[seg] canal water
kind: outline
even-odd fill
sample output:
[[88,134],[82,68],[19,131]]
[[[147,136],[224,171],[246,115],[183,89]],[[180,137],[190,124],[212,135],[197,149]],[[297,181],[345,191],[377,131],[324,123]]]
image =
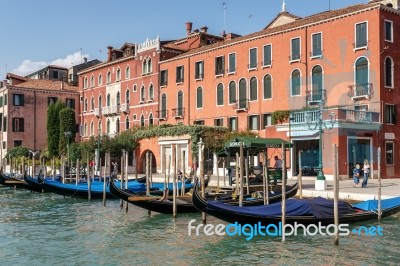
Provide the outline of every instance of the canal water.
[[[360,264],[371,265],[377,264],[400,265],[400,215],[385,218],[380,225],[383,229],[383,236],[364,236],[352,235],[340,238],[340,243],[337,247],[333,245],[333,238],[329,236],[299,236],[287,237],[284,244],[279,237],[257,237],[247,242],[244,236],[207,236],[203,234],[188,236],[188,222],[195,218],[198,224],[201,219],[201,214],[192,214],[180,215],[175,221],[170,215],[156,214],[148,215],[147,211],[130,205],[128,213],[120,209],[118,200],[108,200],[105,208],[100,201],[88,201],[81,199],[74,199],[52,194],[42,194],[0,187],[0,265],[210,265],[214,264],[227,265],[260,265],[264,264],[283,265],[356,265]],[[209,216],[208,222],[215,224],[224,223]],[[377,226],[378,221],[371,221],[360,225]]]

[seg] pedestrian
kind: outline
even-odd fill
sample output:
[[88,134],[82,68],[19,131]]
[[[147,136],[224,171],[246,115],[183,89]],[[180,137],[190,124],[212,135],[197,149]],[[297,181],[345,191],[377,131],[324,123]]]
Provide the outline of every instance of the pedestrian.
[[274,157],[275,161],[275,165],[274,168],[282,168],[282,160],[278,158],[280,157],[276,156]]
[[368,160],[365,159],[364,161],[363,168],[363,173],[364,171],[362,186],[363,188],[367,187],[368,180],[370,173],[370,165],[368,161]]
[[359,185],[359,180],[361,171],[360,166],[360,164],[356,164],[356,166],[353,171],[353,178],[354,184],[353,182],[353,187],[357,187],[358,189]]

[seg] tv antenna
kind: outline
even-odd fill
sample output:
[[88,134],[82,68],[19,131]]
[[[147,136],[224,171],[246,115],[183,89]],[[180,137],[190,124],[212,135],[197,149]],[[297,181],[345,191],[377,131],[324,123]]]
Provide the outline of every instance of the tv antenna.
[[226,2],[224,2],[222,3],[223,7],[224,16],[223,27],[223,34],[225,34],[226,30],[226,4],[227,6]]

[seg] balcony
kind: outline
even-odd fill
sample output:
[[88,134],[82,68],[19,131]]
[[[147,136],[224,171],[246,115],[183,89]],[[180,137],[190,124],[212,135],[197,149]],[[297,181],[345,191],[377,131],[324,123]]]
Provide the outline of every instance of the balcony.
[[308,104],[311,105],[317,104],[326,100],[326,90],[322,90],[312,89],[314,90],[307,91],[306,94],[306,99]]
[[121,104],[120,107],[120,111],[126,113],[128,113],[129,109],[129,103],[123,103],[125,104]]
[[96,117],[100,117],[102,112],[101,113],[101,109],[99,108],[94,108],[93,112],[94,110],[94,114]]
[[350,85],[349,88],[348,96],[352,98],[354,100],[362,99],[366,99],[368,100],[372,97],[373,91],[373,87],[372,83],[362,83],[360,84]]
[[184,116],[184,108],[175,108],[177,109],[172,109],[172,116],[176,119],[182,119]]
[[247,99],[238,99],[240,100],[236,100],[235,104],[233,105],[233,109],[234,108],[236,112],[243,112],[241,111],[246,112],[248,110],[249,104],[249,100]]
[[161,111],[157,111],[157,116],[159,120],[167,120],[168,116],[168,110],[159,110]]
[[102,114],[108,116],[106,115],[111,115],[118,114],[119,112],[118,107],[120,106],[116,105],[111,106],[103,107],[101,111],[102,111]]

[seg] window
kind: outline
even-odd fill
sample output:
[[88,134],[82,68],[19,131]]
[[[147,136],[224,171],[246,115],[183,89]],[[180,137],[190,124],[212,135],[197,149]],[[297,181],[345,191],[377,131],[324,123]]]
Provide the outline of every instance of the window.
[[109,70],[107,73],[107,82],[106,80],[107,84],[109,84],[111,83],[111,73]]
[[161,105],[160,116],[158,117],[162,118],[166,118],[167,103],[166,94],[164,93],[161,98]]
[[390,57],[386,57],[385,62],[385,87],[388,87],[393,88],[393,76],[394,78],[393,72],[394,68],[393,66],[393,62],[391,58]]
[[204,61],[200,61],[195,63],[195,79],[203,79],[204,77]]
[[195,120],[194,123],[196,125],[204,125],[205,124],[204,120]]
[[107,107],[111,105],[111,97],[109,93],[107,95]]
[[88,109],[88,101],[85,97],[84,104],[84,111],[86,112]]
[[17,147],[22,146],[22,140],[14,140],[14,147]]
[[230,53],[228,57],[229,63],[228,61],[229,66],[228,69],[228,73],[232,73],[236,72],[236,53],[231,53],[231,55]]
[[154,114],[150,113],[149,118],[149,126],[153,126],[153,115]]
[[119,133],[120,131],[120,120],[118,117],[116,120],[116,133]]
[[110,121],[108,118],[107,123],[107,134],[111,133],[110,132]]
[[322,33],[316,33],[312,35],[312,57],[318,57],[322,56]]
[[258,88],[257,83],[257,79],[254,77],[253,76],[250,80],[250,101],[254,101],[257,100],[258,96],[257,98],[257,92]]
[[100,110],[102,107],[102,97],[100,94],[98,100],[98,106]]
[[141,116],[140,122],[140,126],[143,127],[145,126],[145,121],[143,113]]
[[248,116],[248,129],[251,130],[259,130],[259,115],[252,115]]
[[94,76],[93,75],[91,76],[90,85],[92,87],[94,87]]
[[177,97],[177,107],[178,109],[176,115],[179,116],[183,116],[183,92],[181,91],[179,91]]
[[88,79],[86,76],[84,79],[84,89],[87,89],[88,87]]
[[257,68],[257,48],[251,48],[249,51],[249,63],[248,68],[251,69]]
[[293,38],[295,39],[291,39],[291,52],[290,61],[295,61],[300,60],[300,38]]
[[13,97],[13,105],[16,106],[24,106],[24,94],[15,94],[14,92]]
[[130,93],[129,89],[126,90],[125,101],[128,106],[130,102]]
[[215,75],[222,75],[224,74],[225,62],[224,56],[220,56],[215,58]]
[[99,74],[98,81],[98,85],[101,86],[103,82],[102,79],[102,74]]
[[100,120],[98,123],[98,132],[96,133],[101,134],[102,130],[102,123]]
[[95,106],[95,103],[94,98],[92,95],[91,102],[91,110],[94,110]]
[[272,45],[271,44],[263,46],[263,66],[271,66],[272,64]]
[[142,85],[140,92],[140,102],[142,102],[142,104],[145,100],[145,87]]
[[224,104],[224,93],[223,84],[221,83],[220,82],[217,86],[217,105],[220,106]]
[[228,128],[232,131],[237,131],[238,129],[237,121],[237,117],[232,117],[228,118]]
[[116,81],[120,81],[121,79],[121,71],[119,67],[116,72]]
[[362,22],[364,23],[360,23],[356,24],[356,29],[355,44],[355,48],[363,48],[367,46],[367,22]]
[[262,127],[264,128],[268,126],[272,126],[272,116],[269,112],[268,114],[263,114],[263,116]]
[[296,70],[293,71],[291,77],[291,95],[293,96],[300,95],[300,71],[296,69]]
[[396,105],[388,104],[386,104],[385,107],[385,123],[390,124],[396,124]]
[[316,99],[314,98],[319,96],[320,99],[317,100],[322,100],[323,86],[323,84],[322,67],[318,65],[312,69],[312,89],[313,99],[316,100]]
[[166,86],[168,83],[168,70],[161,70],[160,75],[160,86]]
[[203,91],[202,87],[198,87],[197,89],[196,98],[196,108],[203,108]]
[[242,78],[239,82],[239,96],[237,108],[239,109],[243,109],[247,108],[247,83],[246,79]]
[[147,69],[147,61],[145,58],[142,62],[142,75],[147,74],[148,70]]
[[218,119],[214,119],[214,126],[223,126],[223,118],[216,118]]
[[3,141],[3,149],[6,149],[7,148],[6,141]]
[[135,85],[137,84],[133,85],[133,92],[136,92],[137,90],[137,85]]
[[68,108],[75,109],[75,99],[71,99],[67,98],[66,101],[66,107]]
[[148,58],[147,63],[147,72],[148,74],[152,73],[152,59],[150,58]]
[[55,104],[57,101],[57,97],[48,97],[48,105]]
[[130,68],[131,67],[127,66],[125,72],[125,78],[128,79],[130,78]]
[[12,131],[15,132],[24,132],[24,118],[12,118]]
[[125,129],[128,130],[129,128],[129,116],[126,116],[125,123]]
[[7,93],[5,94],[4,95],[4,105],[5,107],[8,103],[8,99],[7,95],[8,97]]
[[85,123],[84,126],[84,136],[88,136],[88,132],[87,123]]
[[176,83],[182,83],[184,80],[184,66],[178,66],[176,69]]
[[59,71],[53,70],[52,73],[52,78],[54,79],[58,79],[59,77]]
[[94,134],[94,123],[95,122],[91,121],[90,130],[90,136],[93,136]]
[[394,143],[392,142],[386,142],[385,145],[386,161],[386,165],[393,165],[394,163]]
[[4,106],[3,105],[3,98],[4,97],[0,96],[0,107]]
[[236,101],[236,83],[235,81],[231,81],[229,84],[229,104],[234,104]]
[[385,41],[393,42],[393,22],[391,21],[385,20]]
[[6,132],[7,130],[7,117],[3,117],[3,132]]
[[152,84],[150,84],[149,89],[149,101],[153,101],[154,99],[154,88]]
[[368,62],[367,58],[363,57],[361,57],[356,61],[355,70],[355,78],[357,90],[357,94],[360,95],[358,94],[367,95],[369,76],[369,69]]
[[263,95],[264,99],[271,99],[272,97],[272,80],[271,75],[268,74],[264,76],[263,83]]
[[118,105],[119,107],[120,103],[120,93],[118,90],[116,97],[116,105]]

